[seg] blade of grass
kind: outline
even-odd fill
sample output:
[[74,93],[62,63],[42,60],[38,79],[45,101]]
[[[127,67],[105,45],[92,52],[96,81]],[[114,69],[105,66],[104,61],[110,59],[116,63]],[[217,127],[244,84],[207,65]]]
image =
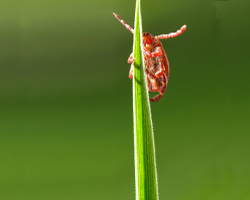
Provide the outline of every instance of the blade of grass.
[[135,166],[136,188],[136,200],[158,200],[158,189],[156,168],[155,151],[154,138],[152,121],[151,116],[151,110],[150,108],[148,91],[146,81],[144,58],[142,49],[143,45],[142,38],[142,26],[140,6],[140,0],[137,0],[136,7],[135,15],[134,34],[134,39],[133,54],[135,59],[134,64],[133,92],[133,99],[134,121],[134,146],[135,150],[134,154],[135,158]]

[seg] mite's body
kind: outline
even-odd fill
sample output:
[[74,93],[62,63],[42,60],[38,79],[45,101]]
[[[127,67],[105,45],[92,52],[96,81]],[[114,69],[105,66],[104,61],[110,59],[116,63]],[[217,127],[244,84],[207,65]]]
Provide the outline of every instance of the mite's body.
[[[158,101],[163,95],[166,89],[167,84],[169,76],[169,65],[167,57],[165,52],[159,39],[165,39],[175,37],[179,35],[186,30],[186,25],[185,25],[180,28],[181,29],[176,32],[168,34],[159,35],[154,37],[150,34],[146,32],[143,33],[143,43],[144,47],[143,49],[144,53],[145,67],[146,69],[148,90],[151,92],[159,92],[159,94],[154,97],[149,99],[152,102]],[[134,34],[134,30],[120,18],[117,14],[113,13],[118,20],[129,30]],[[129,74],[129,75],[130,80],[133,76],[133,65],[131,65],[131,68]],[[133,63],[134,59],[133,55],[131,54],[128,60],[128,63]]]

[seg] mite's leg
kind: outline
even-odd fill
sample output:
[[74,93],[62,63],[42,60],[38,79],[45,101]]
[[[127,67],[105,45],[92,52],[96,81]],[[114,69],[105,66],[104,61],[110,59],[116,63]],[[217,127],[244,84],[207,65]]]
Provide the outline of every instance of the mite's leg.
[[125,21],[120,18],[119,15],[118,15],[114,13],[113,13],[116,18],[129,30],[133,35],[134,33],[134,29],[128,25]]
[[129,74],[129,78],[132,79],[133,77],[133,64],[131,64],[131,66]]
[[143,49],[144,52],[147,56],[152,57],[156,57],[161,55],[162,53],[162,52],[161,48],[156,48],[156,51],[152,53],[148,51],[144,48]]
[[148,76],[149,77],[153,79],[156,79],[157,78],[156,75],[152,74],[154,73],[149,72],[149,71],[146,67],[146,72]]
[[165,92],[166,91],[167,83],[167,78],[165,74],[164,73],[163,79],[162,86],[160,90],[159,94],[154,97],[149,99],[151,102],[155,102],[161,99],[161,98]]
[[150,92],[159,92],[159,89],[157,88],[153,88],[151,84],[149,89],[149,86],[148,89]]
[[156,80],[151,78],[149,75],[150,74],[147,74],[148,88],[149,91],[152,92],[160,92],[158,91],[162,88],[155,82]]
[[155,102],[161,99],[161,98],[165,92],[166,88],[166,85],[163,85],[159,94],[152,98],[149,98],[150,102]]
[[147,76],[147,81],[148,91],[151,91],[152,89],[151,79],[150,79],[148,75]]
[[178,36],[183,33],[186,29],[186,25],[183,25],[180,29],[179,31],[178,29],[178,31],[167,34],[164,34],[160,35],[154,37],[157,39],[165,39],[172,38]]
[[163,95],[161,94],[156,95],[154,98],[149,98],[150,102],[155,102],[159,100],[160,100]]
[[161,63],[161,67],[159,71],[154,74],[156,75],[154,76],[159,77],[163,75],[165,70],[165,66],[163,62],[161,60],[160,65]]
[[129,60],[126,62],[131,63],[136,59],[133,57],[133,53],[131,53],[129,58],[127,59]]
[[[133,63],[135,59],[133,56],[133,53],[131,53],[129,58],[128,59],[127,63],[128,61],[128,63]],[[129,74],[129,78],[132,79],[133,77],[133,65],[131,64],[131,66]]]

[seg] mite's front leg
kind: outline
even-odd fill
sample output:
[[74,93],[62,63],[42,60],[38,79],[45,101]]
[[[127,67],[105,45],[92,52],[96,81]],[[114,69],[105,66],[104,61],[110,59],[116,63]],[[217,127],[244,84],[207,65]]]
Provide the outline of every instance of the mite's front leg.
[[156,57],[162,55],[162,49],[160,48],[156,48],[156,51],[152,53],[146,50],[145,46],[143,49],[143,50],[146,55],[150,57]]
[[133,57],[133,53],[131,53],[129,59],[128,57],[128,61],[126,62],[130,63],[134,62],[135,58]]
[[172,38],[178,36],[183,33],[186,29],[186,25],[183,25],[180,29],[179,31],[178,29],[178,31],[167,34],[164,34],[160,35],[154,37],[157,39],[165,39]]

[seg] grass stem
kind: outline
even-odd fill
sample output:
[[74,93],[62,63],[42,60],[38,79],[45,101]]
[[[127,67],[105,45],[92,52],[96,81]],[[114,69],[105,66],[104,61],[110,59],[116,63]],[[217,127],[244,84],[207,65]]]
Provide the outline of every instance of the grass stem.
[[143,45],[142,40],[142,25],[140,4],[140,0],[137,0],[136,7],[135,15],[134,34],[134,38],[133,55],[135,59],[134,64],[133,91],[133,101],[134,123],[134,146],[135,150],[134,154],[135,158],[135,166],[136,188],[136,200],[158,200],[158,188],[156,167],[155,152],[154,138],[152,120],[149,98],[146,80],[144,58],[142,49]]

